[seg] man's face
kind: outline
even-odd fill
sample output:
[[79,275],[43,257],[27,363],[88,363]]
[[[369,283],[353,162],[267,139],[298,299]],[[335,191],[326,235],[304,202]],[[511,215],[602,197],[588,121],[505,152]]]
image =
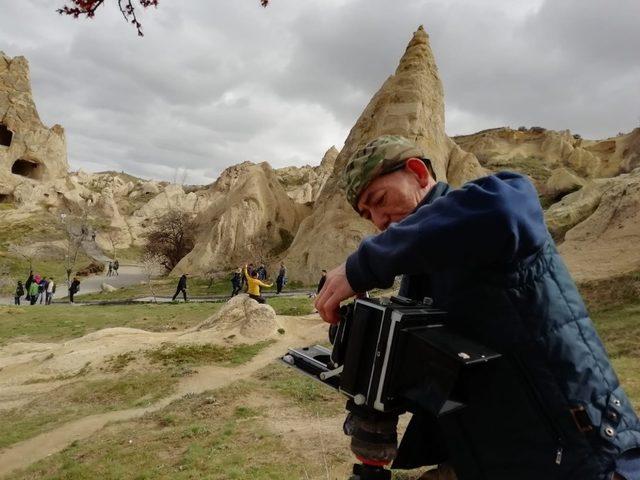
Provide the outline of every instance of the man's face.
[[374,223],[378,229],[384,230],[393,222],[399,222],[411,213],[422,200],[428,191],[435,183],[421,160],[415,159],[419,164],[414,162],[412,166],[407,165],[401,170],[381,176],[372,181],[359,197],[357,206],[360,216]]

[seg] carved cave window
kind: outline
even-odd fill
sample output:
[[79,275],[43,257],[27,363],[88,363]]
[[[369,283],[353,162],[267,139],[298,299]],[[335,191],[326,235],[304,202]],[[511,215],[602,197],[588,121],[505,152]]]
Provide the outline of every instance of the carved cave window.
[[37,162],[28,160],[18,159],[13,164],[11,169],[11,173],[29,178],[36,180],[41,180],[43,176],[44,170],[43,165]]
[[0,123],[0,146],[4,146],[9,147],[11,144],[13,136],[13,132],[7,128],[4,124]]

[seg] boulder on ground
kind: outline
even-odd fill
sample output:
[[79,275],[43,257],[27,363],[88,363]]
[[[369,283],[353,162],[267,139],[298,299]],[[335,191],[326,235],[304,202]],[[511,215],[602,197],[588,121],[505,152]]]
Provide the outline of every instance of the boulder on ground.
[[107,293],[116,291],[117,289],[113,286],[104,282],[101,285],[101,290],[103,293]]
[[549,178],[546,183],[546,194],[554,198],[558,198],[580,189],[585,185],[586,181],[566,168],[563,167],[553,170]]
[[233,297],[217,312],[198,326],[198,330],[204,330],[213,329],[219,331],[224,338],[231,337],[242,337],[250,339],[265,339],[276,333],[279,327],[276,314],[273,308],[267,304],[260,304],[244,293]]

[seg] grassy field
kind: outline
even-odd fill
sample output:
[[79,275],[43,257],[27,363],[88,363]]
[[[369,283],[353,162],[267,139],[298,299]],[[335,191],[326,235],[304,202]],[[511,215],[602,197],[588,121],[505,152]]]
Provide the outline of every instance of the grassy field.
[[81,336],[100,329],[120,326],[155,331],[182,329],[196,325],[207,318],[220,308],[220,303],[194,303],[122,305],[66,305],[13,307],[0,306],[0,344],[18,341],[35,341],[39,342],[58,341]]
[[[348,466],[353,461],[348,449],[348,442],[340,430],[343,413],[344,399],[334,392],[278,364],[274,364],[252,375],[250,379],[234,383],[222,389],[183,397],[159,411],[134,420],[112,424],[89,439],[77,442],[60,452],[8,477],[12,479],[145,479],[176,479],[205,478],[217,480],[250,478],[260,480],[345,478]],[[592,315],[622,382],[636,407],[640,409],[640,301],[629,302],[600,302],[592,308]],[[144,356],[151,368],[168,369],[213,362],[231,365],[236,357],[242,359],[252,350],[230,352],[208,347],[188,348],[165,346]],[[113,403],[122,406],[142,404],[154,395],[155,385],[125,393],[117,393],[122,389],[103,385],[91,385],[79,396],[91,399],[92,408],[107,408],[104,391],[115,391]],[[45,415],[22,418],[0,418],[0,424],[18,424],[18,431],[33,432],[51,425],[41,425]],[[306,297],[290,298],[274,299],[280,311],[307,311],[312,303]],[[132,374],[127,365],[133,360],[126,355],[113,358],[111,372],[122,372],[121,377],[131,384]],[[72,404],[79,395],[74,389],[85,388],[80,377],[67,387],[69,392],[60,393],[61,403]],[[154,381],[170,391],[173,379],[160,377]],[[165,308],[192,307],[197,304],[157,305]],[[395,479],[416,478],[406,474],[397,474]],[[1,437],[17,434],[0,430]],[[144,378],[132,382],[144,384]],[[163,320],[155,323],[162,327]]]

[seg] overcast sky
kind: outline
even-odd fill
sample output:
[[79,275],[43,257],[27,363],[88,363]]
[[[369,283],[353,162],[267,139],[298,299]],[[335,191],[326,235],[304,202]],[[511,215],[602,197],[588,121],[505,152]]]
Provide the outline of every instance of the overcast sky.
[[161,0],[159,8],[147,11],[142,17],[145,35],[142,39],[123,20],[113,0],[108,0],[94,20],[75,20],[54,13],[64,0],[0,0],[0,49],[10,56],[25,55],[30,62],[34,95],[41,118],[48,125],[59,123],[66,128],[71,168],[92,171],[114,169],[149,178],[183,181],[186,169],[186,183],[210,183],[225,167],[246,160],[267,161],[274,166],[318,164],[325,150],[335,144],[339,149],[356,119],[385,78],[393,72],[415,28],[422,23],[430,36],[446,95],[447,133],[454,135],[499,126],[542,126],[552,129],[569,129],[588,138],[604,138],[640,125],[640,1],[636,0],[304,0],[273,0],[267,10],[259,7],[259,0]]

